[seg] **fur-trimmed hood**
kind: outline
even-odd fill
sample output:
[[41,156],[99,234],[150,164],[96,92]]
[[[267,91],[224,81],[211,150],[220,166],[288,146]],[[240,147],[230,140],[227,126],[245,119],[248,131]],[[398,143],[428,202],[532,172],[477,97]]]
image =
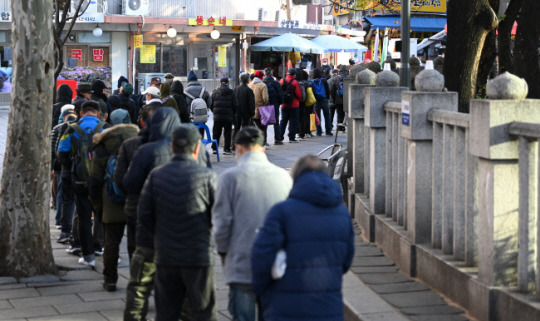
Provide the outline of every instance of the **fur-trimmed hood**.
[[121,124],[108,128],[101,132],[94,135],[93,138],[94,145],[103,144],[109,153],[113,154],[117,154],[121,144],[125,140],[129,138],[137,136],[139,129],[136,125],[130,124]]

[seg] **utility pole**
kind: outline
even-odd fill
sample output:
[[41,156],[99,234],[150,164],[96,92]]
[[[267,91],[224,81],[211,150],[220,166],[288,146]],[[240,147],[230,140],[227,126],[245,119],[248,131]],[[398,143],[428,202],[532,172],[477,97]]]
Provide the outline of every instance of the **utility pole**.
[[401,59],[400,78],[401,86],[405,87],[410,88],[410,66],[409,62],[410,58],[410,0],[401,1],[402,6],[401,17],[401,40],[402,42]]
[[286,6],[287,20],[291,20],[291,7],[290,9],[291,4],[290,1],[292,0],[286,0]]

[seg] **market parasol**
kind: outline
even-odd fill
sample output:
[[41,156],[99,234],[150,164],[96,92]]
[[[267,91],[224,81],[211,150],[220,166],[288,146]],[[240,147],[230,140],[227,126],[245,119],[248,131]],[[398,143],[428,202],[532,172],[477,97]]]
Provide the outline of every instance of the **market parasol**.
[[322,36],[318,36],[310,41],[324,48],[328,52],[356,52],[358,51],[363,52],[368,51],[368,48],[353,41],[340,36],[332,35],[326,35]]

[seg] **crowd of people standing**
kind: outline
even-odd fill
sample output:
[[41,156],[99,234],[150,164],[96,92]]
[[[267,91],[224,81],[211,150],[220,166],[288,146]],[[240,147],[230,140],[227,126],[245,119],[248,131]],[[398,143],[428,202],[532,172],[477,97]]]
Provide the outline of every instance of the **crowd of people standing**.
[[[273,125],[276,145],[282,145],[287,132],[290,144],[312,136],[311,113],[322,114],[325,119],[325,134],[332,135],[328,101],[336,102],[342,76],[316,68],[310,80],[302,65],[299,69],[290,68],[286,78],[278,81],[273,77],[272,69],[240,74],[241,84],[232,90],[228,78],[221,78],[219,87],[211,93],[199,82],[195,73],[189,72],[187,87],[168,73],[163,83],[156,77],[140,97],[133,94],[133,86],[123,77],[118,80],[118,88],[109,98],[104,93],[105,86],[100,80],[77,86],[75,99],[71,100],[73,93],[66,84],[58,87],[57,102],[53,108],[53,127],[51,133],[53,186],[55,186],[56,226],[62,231],[57,243],[68,244],[67,252],[78,256],[78,264],[95,267],[95,256],[103,255],[103,289],[116,292],[120,244],[127,227],[127,244],[131,276],[128,284],[124,320],[146,320],[150,294],[155,290],[156,320],[217,320],[213,249],[220,255],[229,291],[229,311],[235,320],[310,320],[314,319],[343,320],[341,278],[350,266],[354,250],[352,227],[349,214],[342,201],[341,188],[327,175],[325,166],[314,156],[301,157],[289,173],[271,163],[266,156],[268,126]],[[201,141],[201,126],[192,125],[208,121],[208,109],[213,113],[213,137],[218,140],[224,135],[223,154],[235,154],[238,164],[217,178],[212,169],[209,155]],[[276,121],[268,123],[264,109],[269,106]],[[306,106],[307,92],[314,93],[316,103]],[[286,268],[275,259],[286,253]],[[323,135],[323,129],[317,123],[315,135]],[[323,274],[327,281],[319,282]]]

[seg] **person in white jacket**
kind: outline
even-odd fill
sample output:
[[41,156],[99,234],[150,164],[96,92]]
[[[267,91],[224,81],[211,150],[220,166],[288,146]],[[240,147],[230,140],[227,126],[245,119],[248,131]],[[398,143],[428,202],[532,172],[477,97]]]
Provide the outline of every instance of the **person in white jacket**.
[[239,164],[221,175],[218,183],[215,202],[212,211],[214,234],[217,250],[222,260],[226,282],[230,286],[229,303],[228,308],[234,320],[255,321],[257,313],[260,319],[261,311],[256,312],[256,305],[257,299],[251,285],[252,276],[251,271],[251,249],[258,229],[263,225],[265,217],[272,206],[286,199],[292,187],[292,178],[285,170],[269,162],[265,153],[263,132],[255,127],[248,126],[239,131],[235,139],[236,156]]

